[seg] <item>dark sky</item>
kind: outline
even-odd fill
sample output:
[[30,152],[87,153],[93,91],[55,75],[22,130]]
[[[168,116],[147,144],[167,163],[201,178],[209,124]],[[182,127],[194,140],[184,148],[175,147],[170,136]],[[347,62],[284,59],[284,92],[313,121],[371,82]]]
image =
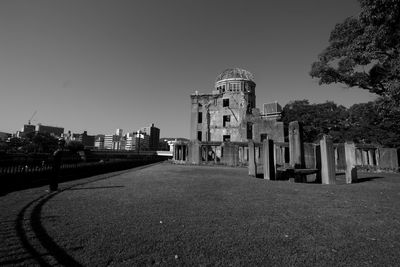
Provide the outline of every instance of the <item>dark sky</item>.
[[252,1],[184,0],[102,1],[98,0],[74,1],[33,1],[1,0],[0,8],[0,131],[13,132],[20,129],[37,109],[33,122],[64,127],[66,131],[110,134],[120,127],[126,132],[131,132],[153,123],[160,128],[162,137],[189,137],[190,120],[190,94],[197,90],[201,93],[211,93],[216,76],[226,68],[237,67],[247,69],[255,75],[257,107],[267,102],[278,101],[282,106],[292,100],[307,99],[316,104],[329,100],[345,106],[373,100],[374,96],[359,89],[347,89],[341,85],[321,86],[307,74],[312,63],[327,45],[330,32],[336,24],[348,16],[357,15],[360,10],[357,0]]

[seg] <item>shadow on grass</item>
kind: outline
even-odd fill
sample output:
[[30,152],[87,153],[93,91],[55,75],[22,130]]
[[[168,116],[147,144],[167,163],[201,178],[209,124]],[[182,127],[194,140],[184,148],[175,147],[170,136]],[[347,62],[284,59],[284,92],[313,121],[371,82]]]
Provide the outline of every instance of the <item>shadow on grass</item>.
[[264,174],[262,173],[257,173],[256,176],[256,178],[263,179],[264,179]]
[[[62,190],[48,195],[43,195],[24,206],[18,214],[15,224],[15,229],[21,243],[24,248],[37,263],[41,266],[51,266],[51,264],[46,261],[44,256],[48,256],[50,255],[56,259],[59,264],[66,266],[83,266],[69,255],[51,238],[42,224],[41,212],[42,212],[43,205],[56,195],[64,191]],[[28,236],[29,231],[24,228],[24,219],[28,210],[31,206],[33,207],[29,218],[29,222],[31,226],[36,238],[48,253],[40,253],[31,242],[32,237]],[[9,261],[12,265],[22,260],[18,259],[14,261]]]
[[378,176],[374,176],[372,177],[358,178],[356,182],[357,183],[361,183],[371,181],[376,179],[380,179],[385,177]]
[[99,186],[97,187],[90,187],[78,188],[74,188],[66,189],[70,191],[76,190],[80,190],[95,189],[103,189],[118,188],[122,188],[126,186]]
[[[52,216],[41,217],[43,205],[57,195],[65,191],[72,190],[78,186],[83,186],[87,184],[111,178],[119,175],[124,172],[120,172],[111,174],[104,177],[97,178],[92,180],[74,184],[56,192],[42,195],[25,205],[19,212],[15,221],[15,228],[16,234],[24,250],[21,254],[27,252],[31,257],[26,257],[4,261],[0,261],[0,265],[9,264],[13,265],[22,263],[26,260],[33,259],[37,262],[39,266],[51,266],[55,263],[50,264],[46,259],[51,255],[60,265],[69,266],[83,266],[79,263],[62,248],[57,244],[47,232],[42,223],[42,220],[50,218]],[[102,187],[96,187],[78,188],[74,190],[85,189],[118,188],[125,187],[123,186],[106,186]],[[33,241],[37,241],[47,251],[44,253],[39,251],[39,248],[35,247]],[[154,163],[134,168],[137,170],[144,169],[159,163]],[[32,231],[25,228],[27,223],[30,224]],[[33,209],[29,217],[29,209]],[[34,236],[31,235],[33,231]]]

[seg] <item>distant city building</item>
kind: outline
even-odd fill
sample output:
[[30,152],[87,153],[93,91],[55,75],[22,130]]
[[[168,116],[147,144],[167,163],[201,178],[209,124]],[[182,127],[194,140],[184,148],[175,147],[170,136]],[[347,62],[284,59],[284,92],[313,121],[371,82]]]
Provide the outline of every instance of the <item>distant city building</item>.
[[21,138],[27,137],[25,136],[30,133],[34,133],[35,131],[35,125],[26,124],[22,127],[21,131],[17,131],[16,133],[16,137]]
[[71,131],[67,131],[69,132],[62,134],[62,136],[61,136],[67,143],[71,141],[72,139],[72,135]]
[[129,132],[123,135],[123,129],[117,129],[114,135],[108,135],[96,136],[94,143],[94,147],[101,149],[124,150],[157,150],[160,130],[153,125],[141,128],[138,132],[129,133]]
[[10,139],[12,135],[11,133],[1,132],[0,133],[0,141],[6,141],[9,137]]
[[94,143],[95,148],[100,149],[104,149],[104,143],[105,135],[103,135],[99,134],[101,135],[96,135],[95,138],[95,145]]
[[81,134],[72,134],[72,136],[71,140],[81,142],[85,148],[94,148],[95,146],[95,136],[89,135],[87,135],[87,131],[85,131]]
[[23,132],[25,133],[23,134],[27,134],[30,133],[35,132],[35,127],[36,129],[35,125],[25,124],[21,130]]
[[121,136],[123,135],[123,129],[116,129],[116,135]]
[[126,139],[125,150],[135,150],[136,146],[136,134],[134,133],[127,133],[125,137]]
[[146,134],[138,133],[137,132],[135,138],[136,148],[135,146],[134,150],[153,150],[151,149],[150,148],[150,136]]
[[56,137],[60,137],[62,136],[64,132],[64,128],[60,127],[52,126],[48,126],[40,124],[37,124],[35,130],[38,133],[46,133],[52,135]]
[[104,138],[104,149],[119,149],[119,145],[121,145],[118,143],[121,137],[118,135],[112,134],[114,135],[105,135]]
[[141,133],[138,132],[134,133],[127,133],[125,136],[126,140],[125,149],[128,150],[149,150],[150,138],[150,136],[144,133],[140,132]]
[[150,126],[141,128],[139,132],[144,133],[149,136],[149,145],[148,149],[153,150],[157,150],[158,148],[159,141],[160,137],[160,129],[156,127],[154,127],[154,123]]

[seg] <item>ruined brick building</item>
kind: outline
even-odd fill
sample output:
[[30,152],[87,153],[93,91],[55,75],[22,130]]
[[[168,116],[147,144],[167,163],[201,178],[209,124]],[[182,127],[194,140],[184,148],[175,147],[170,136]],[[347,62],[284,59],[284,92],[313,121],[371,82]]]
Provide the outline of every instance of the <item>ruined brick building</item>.
[[267,135],[276,141],[284,141],[283,123],[279,122],[281,109],[278,103],[264,104],[264,109],[262,113],[256,107],[256,97],[255,90],[256,86],[253,76],[249,71],[237,68],[227,69],[217,76],[214,89],[210,94],[202,94],[196,93],[191,95],[191,140],[197,140],[205,142],[212,141],[246,142],[250,139],[260,143]]
[[178,143],[174,152],[174,159],[196,163],[203,161],[223,162],[224,154],[224,148],[228,145],[234,146],[232,153],[234,153],[238,163],[246,163],[248,156],[247,145],[249,140],[259,143],[268,137],[276,142],[284,142],[284,125],[280,120],[281,106],[276,102],[268,104],[264,104],[262,112],[256,107],[256,84],[254,80],[254,76],[248,71],[240,68],[232,68],[227,69],[217,76],[214,88],[210,93],[202,94],[196,93],[191,95],[191,109],[190,142],[184,142]]

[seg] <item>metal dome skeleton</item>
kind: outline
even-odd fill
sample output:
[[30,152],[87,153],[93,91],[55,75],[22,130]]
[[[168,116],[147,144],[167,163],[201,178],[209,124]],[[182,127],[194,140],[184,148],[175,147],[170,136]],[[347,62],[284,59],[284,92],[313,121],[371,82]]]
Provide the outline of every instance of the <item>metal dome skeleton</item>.
[[228,79],[239,79],[248,80],[254,82],[254,75],[250,72],[246,70],[238,68],[231,68],[224,70],[222,73],[217,76],[216,81],[217,82]]

